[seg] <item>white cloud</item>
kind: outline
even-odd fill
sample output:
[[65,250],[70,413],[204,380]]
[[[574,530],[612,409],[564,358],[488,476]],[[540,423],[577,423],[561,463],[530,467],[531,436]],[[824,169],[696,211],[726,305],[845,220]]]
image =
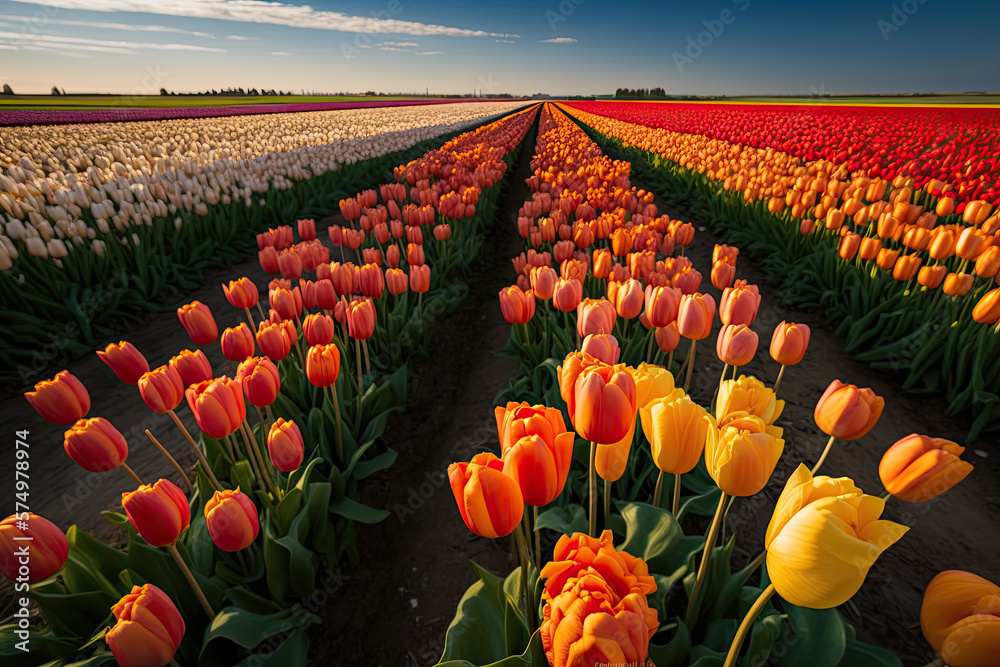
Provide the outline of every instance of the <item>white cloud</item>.
[[515,40],[496,39],[495,42],[497,43],[501,43],[512,44],[516,43]]
[[[55,47],[74,50],[124,54],[131,54],[135,52],[131,49],[146,49],[170,51],[190,51],[220,53],[227,53],[222,49],[183,44],[166,44],[109,40],[98,40],[85,38],[48,35],[32,35],[31,40],[34,44],[51,48]],[[0,31],[0,40],[17,44],[24,41],[24,35],[19,33]]]
[[264,0],[176,0],[170,3],[159,0],[13,0],[23,3],[86,11],[144,13],[214,19],[338,31],[352,33],[430,35],[509,38],[515,35],[390,19],[381,20],[373,17],[353,16],[339,12],[316,10],[311,7]]
[[573,38],[563,37],[558,37],[560,38],[555,38],[543,40],[539,40],[543,43],[575,43],[579,40]]
[[383,42],[377,46],[385,46],[408,47],[415,47],[419,44],[415,42]]
[[225,38],[232,40],[241,41],[254,41],[258,38],[253,37],[237,35],[230,35]]
[[271,56],[290,56],[291,54],[287,52],[281,51],[275,51],[270,53]]
[[[46,18],[44,24],[112,30],[120,30],[134,32],[149,32],[182,34],[211,39],[215,39],[215,35],[210,33],[190,31],[171,27],[155,25],[136,25],[119,23],[70,20]],[[0,19],[7,21],[17,21],[32,22],[36,20],[26,16],[0,15]]]
[[416,55],[421,56],[426,56],[442,54],[444,52],[440,51],[427,51],[423,52],[417,52]]
[[411,52],[410,49],[394,47],[395,46],[379,46],[378,50],[386,51],[399,52]]

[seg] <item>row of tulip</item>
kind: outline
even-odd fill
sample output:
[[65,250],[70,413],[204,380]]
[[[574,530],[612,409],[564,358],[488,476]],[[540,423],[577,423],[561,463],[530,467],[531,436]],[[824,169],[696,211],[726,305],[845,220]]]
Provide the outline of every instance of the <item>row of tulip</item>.
[[[53,366],[84,354],[123,325],[200,285],[207,270],[221,262],[237,261],[252,251],[252,234],[290,219],[321,216],[354,191],[384,178],[390,167],[417,157],[441,144],[441,134],[451,135],[516,106],[508,103],[448,105],[212,119],[0,130],[7,151],[0,158],[0,220],[0,306],[9,316],[9,331],[0,347],[0,378],[13,384],[29,384]],[[38,339],[52,338],[56,343],[40,349]]]
[[37,109],[25,110],[8,108],[0,112],[0,126],[36,126],[48,124],[112,123],[125,122],[169,120],[283,113],[313,112],[365,108],[378,108],[463,103],[477,103],[486,101],[474,98],[441,98],[433,99],[368,100],[348,102],[319,102],[273,103],[245,105],[193,107],[134,108],[126,107],[70,110],[64,109]]
[[574,109],[674,132],[703,136],[760,149],[772,148],[808,162],[826,160],[844,166],[850,172],[864,172],[867,176],[892,181],[898,176],[913,177],[919,189],[934,180],[951,183],[959,203],[982,199],[1000,207],[1000,164],[996,155],[1000,142],[1000,112],[995,108],[934,106],[765,105],[710,103],[622,103],[593,101],[569,103]]
[[748,247],[784,288],[783,295],[793,307],[822,307],[845,337],[847,350],[875,367],[904,373],[904,388],[924,393],[944,392],[950,414],[973,410],[969,439],[1000,426],[1000,346],[995,327],[1000,321],[1000,290],[995,283],[1000,269],[1000,213],[989,203],[977,200],[954,206],[954,185],[930,179],[917,191],[914,178],[902,175],[890,181],[847,172],[846,166],[824,161],[801,163],[785,154],[701,137],[677,134],[577,110],[572,112],[645,169],[670,202],[684,205],[735,243]]
[[[864,438],[879,419],[885,402],[871,391],[834,380],[815,407],[816,425],[831,438],[812,467],[801,463],[785,484],[766,532],[765,551],[734,572],[731,562],[737,536],[719,542],[731,504],[767,487],[784,449],[783,430],[777,423],[785,403],[776,397],[782,375],[808,352],[809,327],[782,322],[773,333],[769,352],[781,369],[775,388],[727,368],[747,364],[757,354],[758,336],[752,329],[761,300],[757,287],[735,280],[736,247],[717,246],[711,272],[713,287],[723,291],[718,310],[711,294],[699,293],[700,275],[687,263],[665,251],[650,222],[660,219],[651,201],[641,208],[632,202],[645,195],[629,185],[629,162],[606,160],[594,143],[556,108],[546,104],[540,126],[530,202],[525,202],[518,225],[527,241],[561,212],[577,247],[555,270],[547,247],[514,259],[519,284],[500,291],[500,307],[512,330],[507,352],[522,363],[509,393],[516,400],[496,409],[499,457],[491,450],[449,467],[449,479],[462,519],[472,532],[491,539],[511,536],[518,568],[503,578],[476,567],[478,581],[468,590],[447,633],[442,665],[534,665],[655,664],[659,666],[812,665],[854,667],[902,665],[891,653],[859,642],[835,608],[856,594],[880,553],[902,538],[908,528],[881,518],[890,495],[902,502],[925,502],[952,487],[972,471],[957,443],[912,433],[887,449],[878,472],[887,492],[882,498],[864,494],[850,478],[816,475],[836,441]],[[993,623],[995,586],[968,573],[944,573],[929,586],[921,618],[928,641],[954,667],[989,666],[1000,624]],[[716,346],[723,378],[692,376],[696,343],[713,335],[716,310],[720,320]],[[685,535],[681,524],[698,525],[692,515],[712,516],[707,535]],[[649,249],[644,244],[614,246],[621,230],[654,239]],[[681,337],[691,339],[687,361],[678,368],[672,357]],[[589,224],[611,214],[610,233],[581,231]],[[549,557],[541,536],[546,529],[561,534]],[[614,184],[614,194],[602,202],[601,180]],[[709,410],[696,403],[691,393],[713,398]],[[598,476],[604,480],[603,511],[599,510]],[[646,253],[652,253],[654,270],[642,271]],[[810,636],[809,642],[785,641],[788,636]],[[654,363],[669,354],[666,367]]]
[[[229,665],[267,658],[294,665],[307,664],[308,627],[316,622],[317,594],[342,557],[357,561],[357,525],[381,521],[389,513],[355,501],[361,481],[393,464],[397,453],[380,442],[389,414],[405,407],[407,364],[426,344],[430,313],[448,310],[448,288],[473,258],[474,235],[493,219],[507,169],[535,117],[529,109],[462,135],[396,170],[398,181],[341,201],[345,224],[329,227],[330,247],[318,240],[313,220],[297,221],[298,244],[291,226],[276,227],[258,236],[262,268],[276,276],[268,286],[269,313],[264,314],[257,285],[244,277],[222,286],[228,300],[248,321],[221,331],[208,307],[196,301],[177,309],[179,320],[196,346],[220,344],[224,357],[240,364],[234,377],[215,378],[202,349],[185,350],[155,369],[131,343],[111,344],[100,355],[122,381],[136,385],[143,401],[155,412],[170,415],[198,458],[193,480],[148,430],[146,435],[165,457],[183,488],[166,478],[142,481],[127,464],[128,442],[106,418],[88,417],[91,401],[83,383],[65,371],[25,395],[46,420],[68,426],[63,447],[73,460],[91,472],[125,471],[139,487],[122,494],[123,513],[103,513],[129,536],[127,551],[102,544],[74,526],[64,532],[40,515],[11,516],[0,524],[0,563],[9,579],[20,577],[16,549],[29,537],[28,593],[44,615],[45,625],[31,629],[32,652],[26,655],[15,647],[29,622],[0,627],[0,651],[6,664],[109,664],[144,666],[175,664]],[[375,230],[394,228],[416,204],[407,200],[417,194],[431,214],[407,217],[406,231],[392,239]],[[361,235],[361,243],[347,246],[367,263],[329,261],[331,246],[344,254],[344,239]],[[475,196],[478,203],[454,216],[447,202],[453,192]],[[202,433],[198,443],[177,413],[184,399]],[[412,343],[400,356],[387,348],[405,337]],[[422,243],[422,225],[434,225],[434,242]],[[420,173],[428,173],[426,186],[405,187]],[[405,273],[400,266],[401,238],[407,238]],[[369,236],[363,226],[376,219]]]

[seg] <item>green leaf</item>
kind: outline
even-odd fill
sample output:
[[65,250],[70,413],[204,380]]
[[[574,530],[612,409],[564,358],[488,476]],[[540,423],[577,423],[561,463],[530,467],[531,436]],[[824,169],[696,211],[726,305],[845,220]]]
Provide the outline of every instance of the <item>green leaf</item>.
[[844,655],[837,667],[902,667],[902,661],[890,651],[865,644],[854,639],[849,639],[846,643]]
[[290,609],[268,615],[255,614],[239,607],[229,606],[219,611],[209,624],[203,636],[201,655],[203,655],[211,643],[221,639],[227,640],[245,649],[253,649],[268,637],[297,628],[303,628],[320,620],[316,615]]
[[390,511],[372,508],[345,496],[330,504],[329,509],[331,512],[360,523],[371,524],[379,523],[389,516]]
[[445,634],[445,648],[441,659],[441,663],[454,662],[450,667],[457,667],[462,664],[487,665],[504,659],[508,656],[503,633],[497,630],[505,627],[505,612],[506,600],[503,590],[503,579],[487,572],[473,563],[478,579],[465,593],[459,603],[456,613]]
[[[691,638],[690,633],[682,618],[678,616],[671,620],[677,624],[676,632],[671,640],[666,645],[658,645],[651,642],[649,646],[649,659],[658,667],[679,667],[684,664],[691,650]],[[654,641],[658,636],[654,636]]]
[[651,572],[666,574],[676,570],[676,566],[672,566],[672,558],[684,535],[677,521],[669,511],[644,503],[618,504],[626,524],[626,540],[616,548],[643,559]]
[[589,525],[584,508],[576,504],[570,504],[564,507],[554,507],[543,512],[539,515],[536,529],[546,528],[568,536],[578,532],[587,532]]

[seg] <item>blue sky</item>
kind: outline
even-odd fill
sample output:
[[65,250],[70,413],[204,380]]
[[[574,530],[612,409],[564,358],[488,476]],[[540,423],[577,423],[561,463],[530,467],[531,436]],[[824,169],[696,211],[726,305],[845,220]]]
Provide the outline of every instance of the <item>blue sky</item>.
[[0,0],[0,79],[21,93],[47,93],[53,84],[72,92],[157,93],[160,87],[185,92],[232,86],[316,91],[470,93],[474,91],[521,94],[609,94],[619,87],[660,87],[677,94],[837,94],[1000,90],[1000,61],[992,32],[1000,17],[1000,4],[993,0],[974,1],[912,0],[889,2],[854,0],[826,3],[767,0],[714,0],[698,2],[638,2],[631,0],[519,0],[503,2],[402,0],[286,2],[255,0]]

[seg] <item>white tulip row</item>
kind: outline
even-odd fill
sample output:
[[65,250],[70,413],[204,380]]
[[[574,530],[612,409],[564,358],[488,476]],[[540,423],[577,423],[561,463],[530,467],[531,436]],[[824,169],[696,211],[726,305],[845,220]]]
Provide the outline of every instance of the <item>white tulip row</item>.
[[[443,133],[460,130],[486,117],[507,113],[524,103],[501,102],[452,104],[115,123],[0,127],[0,270],[7,270],[19,255],[11,239],[22,239],[29,254],[57,261],[72,249],[66,242],[81,246],[88,242],[94,253],[103,254],[104,242],[96,238],[97,231],[107,234],[112,228],[122,233],[119,240],[139,244],[138,235],[124,231],[135,225],[151,226],[155,218],[164,218],[183,210],[206,216],[209,205],[243,200],[249,208],[256,193],[291,188],[294,182],[406,148]],[[96,229],[81,218],[85,209],[94,218]]]

